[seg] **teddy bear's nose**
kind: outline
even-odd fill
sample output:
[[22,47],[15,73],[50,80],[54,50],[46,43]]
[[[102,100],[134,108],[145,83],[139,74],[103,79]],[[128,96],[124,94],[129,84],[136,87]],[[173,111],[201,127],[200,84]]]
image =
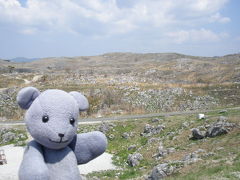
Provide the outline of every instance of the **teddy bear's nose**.
[[60,133],[57,135],[62,138],[63,136],[64,138],[64,134]]

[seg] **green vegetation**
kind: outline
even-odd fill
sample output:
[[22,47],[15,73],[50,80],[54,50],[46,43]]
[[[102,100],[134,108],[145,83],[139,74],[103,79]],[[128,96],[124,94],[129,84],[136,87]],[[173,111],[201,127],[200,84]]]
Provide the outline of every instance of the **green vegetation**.
[[[107,152],[113,154],[113,163],[120,169],[91,173],[86,176],[91,178],[95,176],[101,179],[113,180],[114,179],[143,179],[151,173],[153,167],[164,162],[171,162],[172,166],[177,167],[177,171],[165,179],[171,180],[176,179],[198,180],[213,179],[219,179],[223,178],[231,180],[235,180],[239,178],[240,166],[240,154],[239,150],[240,140],[240,129],[239,124],[240,114],[240,110],[230,110],[222,113],[218,111],[206,113],[207,118],[204,120],[198,120],[196,114],[188,115],[167,116],[163,117],[157,117],[158,121],[155,122],[148,118],[144,119],[119,121],[110,123],[111,127],[106,134],[109,142]],[[191,133],[190,129],[196,127],[216,122],[221,115],[227,117],[229,122],[238,124],[239,125],[227,134],[211,138],[207,138],[200,140],[189,140]],[[186,155],[199,149],[203,149],[207,152],[201,156],[202,160],[185,166],[180,162]],[[147,137],[140,135],[143,131],[146,124],[156,127],[158,125],[165,125],[165,129],[158,134]],[[27,139],[25,127],[19,126],[8,131],[14,133],[17,138],[19,134],[23,134],[20,139],[13,139],[6,143],[0,145],[12,144],[16,144],[20,141],[24,141]],[[128,155],[137,152],[143,154],[143,160],[140,161],[140,164],[134,167],[130,167],[127,162]],[[164,148],[175,148],[175,152],[169,154],[163,158],[155,159],[154,156],[157,152],[161,141]],[[79,125],[78,133],[87,132],[100,129],[101,124],[95,123],[97,124],[91,124]],[[126,133],[130,136],[124,138],[122,134]],[[135,145],[136,147],[128,149],[130,145]]]
[[[216,179],[223,177],[231,179],[237,179],[235,172],[240,172],[240,156],[239,147],[240,131],[239,126],[235,128],[227,134],[213,138],[207,138],[199,141],[189,139],[191,133],[190,129],[196,127],[206,124],[210,124],[218,120],[219,116],[223,115],[228,117],[228,122],[239,123],[240,114],[239,110],[232,110],[223,113],[215,112],[206,113],[207,119],[205,120],[198,120],[195,115],[160,117],[160,122],[152,122],[151,119],[133,120],[118,122],[114,122],[115,127],[114,127],[107,132],[107,136],[113,135],[114,138],[109,139],[109,144],[107,152],[114,154],[113,160],[114,164],[121,168],[121,170],[112,170],[97,173],[93,173],[88,175],[90,177],[96,176],[102,179],[132,179],[142,177],[150,174],[153,167],[158,164],[168,161],[174,161],[173,162],[174,166],[178,167],[181,165],[174,162],[178,160],[182,160],[185,155],[197,150],[198,149],[203,149],[211,155],[202,156],[201,161],[182,167],[174,174],[168,177],[167,179],[187,179],[191,180],[208,179]],[[158,124],[163,124],[167,127],[159,134],[153,135],[149,137],[139,136],[143,131],[145,124],[149,124],[155,126]],[[176,148],[176,152],[170,154],[163,158],[157,160],[152,157],[156,154],[159,142],[162,142],[163,146],[167,148],[172,147]],[[133,153],[138,152],[142,154],[144,158],[137,167],[130,167],[127,163],[128,155]],[[160,141],[151,143],[147,141],[153,137],[161,139]],[[99,125],[88,125],[88,130],[97,129]],[[126,132],[133,135],[128,138],[123,138],[122,134]],[[135,144],[136,148],[128,150],[128,146]],[[187,128],[182,125],[187,122],[189,125]]]

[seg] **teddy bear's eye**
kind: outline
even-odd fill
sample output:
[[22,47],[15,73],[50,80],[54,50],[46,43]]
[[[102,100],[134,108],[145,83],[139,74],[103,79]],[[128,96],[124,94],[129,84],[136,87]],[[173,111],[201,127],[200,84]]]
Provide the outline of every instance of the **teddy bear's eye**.
[[45,114],[42,118],[42,120],[45,124],[49,119],[50,118],[46,115]]
[[70,120],[69,120],[71,125],[74,125],[75,121],[75,119],[74,118],[70,118]]

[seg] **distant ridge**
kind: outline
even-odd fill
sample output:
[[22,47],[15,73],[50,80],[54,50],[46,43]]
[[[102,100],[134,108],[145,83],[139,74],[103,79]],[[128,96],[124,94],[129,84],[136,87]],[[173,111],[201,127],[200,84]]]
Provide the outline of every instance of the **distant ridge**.
[[31,58],[19,57],[15,57],[17,58],[10,59],[10,61],[15,62],[31,62],[39,59],[41,58]]
[[112,57],[131,56],[142,56],[146,55],[151,56],[171,56],[175,55],[177,57],[181,57],[198,58],[216,58],[236,56],[240,56],[240,53],[228,54],[227,54],[223,56],[208,56],[210,57],[204,56],[199,56],[187,55],[179,53],[172,52],[158,53],[143,53],[125,52],[109,52],[111,53],[107,53],[91,56],[73,56],[69,57],[65,56],[59,57],[52,57],[38,58],[34,58],[18,57],[10,59],[4,60],[7,61],[15,62],[19,63],[26,62],[30,62],[43,59],[73,59],[93,57],[98,57],[103,56],[108,57],[108,56]]

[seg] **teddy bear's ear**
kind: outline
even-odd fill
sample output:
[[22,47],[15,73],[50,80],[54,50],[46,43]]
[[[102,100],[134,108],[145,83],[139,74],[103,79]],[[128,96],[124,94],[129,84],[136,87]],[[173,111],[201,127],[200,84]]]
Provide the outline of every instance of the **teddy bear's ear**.
[[88,109],[89,107],[89,103],[86,97],[80,93],[75,91],[73,91],[68,94],[72,95],[77,102],[79,107],[79,111],[84,111]]
[[31,105],[34,100],[39,96],[40,92],[39,90],[33,87],[26,87],[22,89],[18,92],[17,97],[17,102],[22,109],[28,109]]

